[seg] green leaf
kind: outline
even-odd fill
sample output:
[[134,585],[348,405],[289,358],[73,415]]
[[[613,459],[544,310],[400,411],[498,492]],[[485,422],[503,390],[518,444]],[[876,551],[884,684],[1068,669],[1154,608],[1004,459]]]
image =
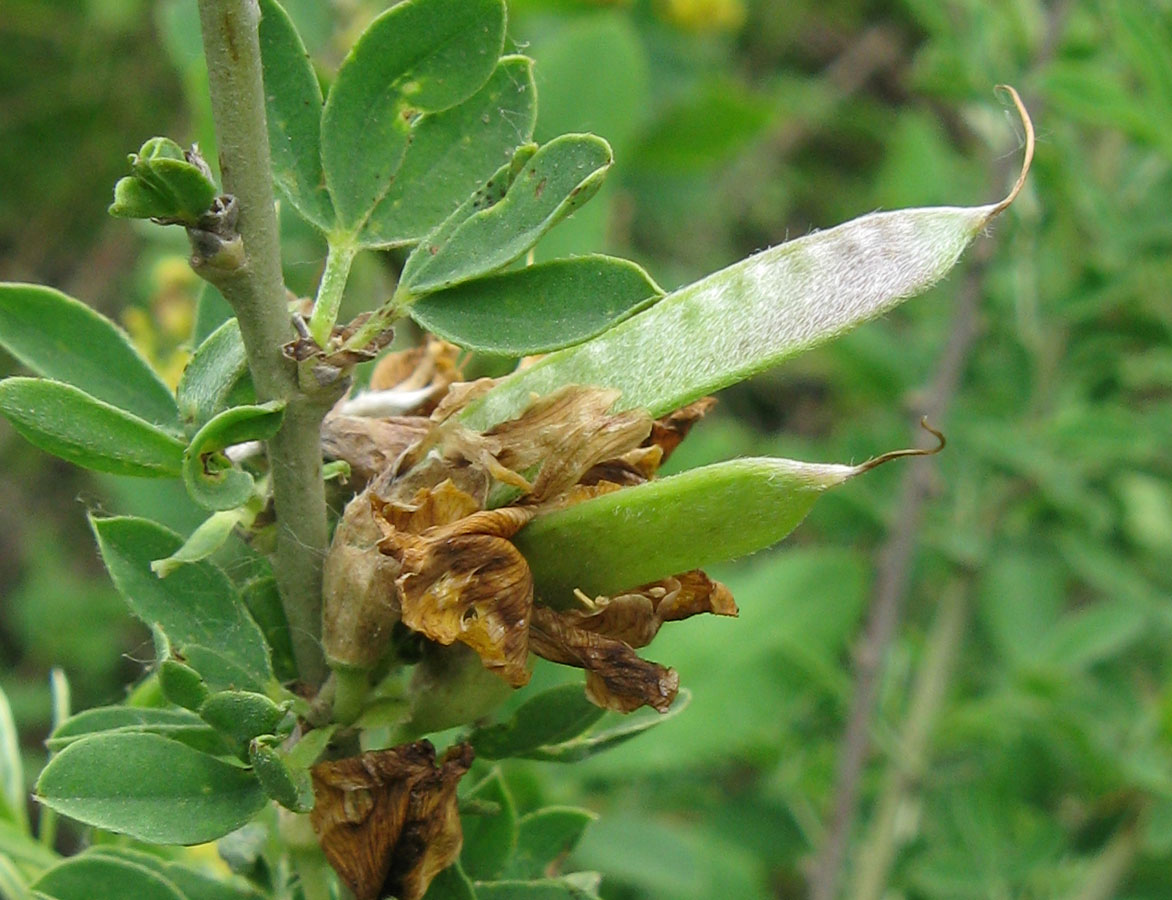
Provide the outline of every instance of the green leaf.
[[499,769],[495,769],[469,792],[467,799],[485,801],[497,807],[496,813],[464,817],[462,821],[464,840],[459,860],[463,869],[473,880],[490,879],[501,874],[512,856],[517,840],[517,827],[515,805]]
[[271,575],[252,580],[242,588],[242,597],[248,610],[261,629],[270,651],[273,669],[278,679],[283,682],[294,680],[297,676],[289,628],[275,580]]
[[676,174],[696,173],[710,169],[719,161],[735,153],[760,134],[765,126],[774,120],[773,104],[750,94],[738,81],[724,78],[704,84],[691,96],[665,110],[647,129],[647,135],[637,148],[633,165],[640,168]]
[[642,268],[628,261],[598,254],[548,262],[476,280],[420,298],[408,308],[411,316],[426,329],[461,346],[484,352],[518,356],[547,352],[589,339],[658,300],[663,293]]
[[161,875],[135,862],[94,854],[84,854],[63,861],[47,871],[33,883],[32,887],[52,896],[57,900],[125,900],[132,897],[136,900],[186,900],[183,893],[170,881]]
[[232,308],[219,291],[209,283],[204,280],[199,289],[191,341],[193,346],[199,346],[218,328],[234,316]]
[[251,773],[156,734],[100,734],[74,742],[51,760],[38,779],[36,790],[40,801],[61,813],[91,825],[153,843],[194,844],[213,840],[243,825],[265,805],[266,797]]
[[261,18],[259,34],[266,102],[266,114],[274,180],[295,208],[309,221],[325,232],[334,225],[335,214],[326,188],[321,159],[321,121],[323,102],[321,89],[304,45],[289,15],[275,0],[260,0]]
[[1029,666],[1036,657],[1039,643],[1045,641],[1058,621],[1065,603],[1066,571],[1053,556],[1010,546],[992,555],[981,573],[978,615],[994,646],[1006,662],[1015,666]]
[[19,872],[36,872],[55,864],[59,859],[58,855],[22,828],[6,820],[0,820],[0,863],[9,862],[16,864]]
[[2,852],[0,852],[0,897],[4,900],[26,900],[31,897],[25,878],[15,863]]
[[521,754],[525,758],[549,762],[573,763],[583,760],[617,746],[675,717],[685,709],[691,700],[691,694],[681,687],[676,699],[666,713],[659,713],[646,707],[626,715],[614,717],[615,724],[560,743],[547,745]]
[[616,409],[645,408],[657,417],[764,370],[891,309],[902,300],[928,289],[950,269],[965,247],[999,210],[997,205],[972,208],[923,208],[875,214],[771,248],[674,292],[649,309],[584,344],[554,353],[508,378],[463,413],[464,424],[481,430],[519,414],[532,400],[571,383],[618,388],[623,392]]
[[286,710],[264,695],[256,692],[227,690],[213,693],[203,701],[198,711],[201,718],[218,731],[235,740],[245,742],[261,735],[273,734],[284,717]]
[[269,439],[279,430],[283,414],[283,402],[276,401],[254,406],[237,406],[216,415],[198,431],[184,453],[182,472],[189,495],[200,505],[212,510],[227,510],[243,505],[253,496],[255,483],[251,475],[234,465],[222,452],[227,447],[248,441]]
[[[148,624],[157,624],[192,666],[202,673],[212,689],[245,688],[263,691],[273,679],[263,635],[245,609],[232,583],[218,567],[206,560],[184,566],[162,581],[150,570],[151,561],[172,555],[183,542],[179,536],[156,523],[132,517],[89,517],[108,571],[134,614]],[[246,680],[219,681],[209,666],[199,664],[214,655],[234,663],[239,677]],[[216,651],[200,651],[209,646]]]
[[18,734],[7,695],[0,689],[0,821],[8,821],[28,834],[29,824],[26,807],[26,796],[23,765]]
[[402,292],[416,296],[447,288],[497,270],[519,258],[538,241],[543,234],[585,202],[596,192],[614,159],[608,143],[593,135],[562,135],[538,149],[521,168],[513,167],[508,171],[512,177],[503,198],[495,201],[495,189],[481,189],[417,246],[405,264],[400,285]]
[[194,713],[181,709],[157,708],[140,708],[124,706],[109,706],[86,710],[67,719],[51,733],[45,744],[50,751],[57,752],[79,740],[100,733],[150,733],[181,742],[195,749],[210,753],[223,753],[228,749],[218,734]]
[[505,874],[517,878],[537,878],[547,871],[550,865],[564,858],[577,844],[587,826],[598,818],[597,814],[582,808],[557,806],[538,809],[521,817],[518,822],[517,848]]
[[68,384],[39,378],[13,377],[0,382],[0,411],[23,437],[43,450],[82,467],[115,474],[142,477],[175,477],[181,472],[183,445],[177,439],[149,422],[95,398]]
[[184,423],[198,428],[232,404],[233,398],[252,392],[247,360],[237,320],[233,317],[216,329],[198,346],[183,372],[177,390],[178,409]]
[[608,595],[713,563],[737,558],[779,542],[801,522],[822,492],[864,471],[864,467],[803,463],[785,459],[749,458],[710,465],[606,494],[535,517],[513,540],[529,563],[538,595],[548,605],[564,609],[578,589],[590,596]]
[[596,873],[580,872],[554,879],[544,879],[529,881],[512,881],[478,882],[476,886],[476,895],[479,900],[598,900],[599,896],[598,892],[601,876]]
[[476,900],[476,894],[472,883],[460,868],[459,864],[455,863],[441,871],[432,881],[425,896],[425,900]]
[[371,214],[357,239],[360,245],[374,247],[401,246],[419,241],[448,217],[504,162],[511,158],[516,148],[531,139],[536,115],[536,96],[532,73],[532,61],[519,55],[502,58],[490,79],[476,94],[457,106],[438,113],[422,115],[412,130],[411,142],[391,186]]
[[175,400],[170,390],[134,347],[125,333],[110,321],[86,305],[50,287],[24,284],[0,284],[0,345],[36,374],[72,385],[90,395],[157,425],[174,428],[178,418]]
[[169,139],[157,137],[147,141],[137,154],[131,154],[129,158],[133,174],[119,180],[115,187],[114,200],[108,210],[112,216],[131,218],[151,218],[193,226],[207,213],[218,192],[218,188],[201,168],[188,160],[181,147]]
[[237,525],[249,525],[256,518],[257,510],[247,505],[239,508],[215,512],[197,527],[179,549],[166,558],[152,561],[151,568],[160,578],[165,578],[182,565],[206,559],[220,549],[232,534]]
[[1113,656],[1145,636],[1150,625],[1150,616],[1136,607],[1118,601],[1101,603],[1068,614],[1055,625],[1037,647],[1035,659],[1066,669],[1080,671]]
[[160,875],[176,886],[187,900],[264,900],[263,895],[240,880],[208,875],[177,862],[170,861],[155,855],[126,847],[102,845],[86,851],[86,855],[123,860],[135,863]]
[[562,743],[583,733],[602,717],[604,711],[586,698],[579,684],[565,684],[542,692],[524,702],[507,722],[478,729],[468,738],[479,758],[492,760],[519,756],[544,745]]
[[503,45],[505,18],[504,0],[408,0],[392,7],[373,21],[347,55],[326,100],[321,123],[322,157],[326,183],[342,224],[355,230],[379,203],[392,183],[410,140],[413,122],[417,113],[438,112],[458,104],[475,93],[492,75]]
[[203,676],[211,689],[246,689],[260,691],[271,686],[271,682],[261,683],[255,673],[244,660],[235,655],[235,651],[218,647],[212,648],[196,644],[187,644],[182,647],[182,654],[189,664]]

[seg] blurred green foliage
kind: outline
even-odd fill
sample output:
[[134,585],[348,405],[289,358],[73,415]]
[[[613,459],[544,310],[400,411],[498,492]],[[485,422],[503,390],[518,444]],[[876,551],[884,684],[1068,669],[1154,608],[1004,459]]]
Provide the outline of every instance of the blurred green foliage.
[[[509,42],[538,61],[539,138],[592,129],[612,142],[618,163],[600,196],[538,247],[539,258],[605,250],[638,259],[666,288],[682,284],[770,244],[882,207],[987,202],[1004,192],[1016,148],[992,85],[1016,84],[1033,112],[1041,141],[1028,189],[997,227],[996,246],[920,301],[728,393],[672,461],[675,470],[751,452],[842,462],[905,444],[921,410],[946,400],[949,449],[937,460],[910,567],[904,618],[885,659],[868,763],[842,884],[857,897],[1167,897],[1172,858],[1172,238],[1172,8],[1168,0],[831,0],[512,0]],[[504,770],[520,814],[550,802],[588,805],[604,814],[586,830],[573,863],[608,873],[603,894],[616,900],[800,897],[826,832],[860,639],[875,592],[878,549],[910,520],[893,466],[831,494],[785,546],[721,571],[743,610],[739,620],[693,620],[665,630],[648,653],[676,665],[694,700],[685,714],[612,752],[573,767],[511,762]],[[181,359],[197,283],[184,275],[182,237],[106,220],[104,211],[127,152],[152,133],[212,142],[189,2],[10,0],[0,20],[6,51],[0,64],[0,278],[45,281],[118,316],[154,360]],[[75,472],[28,447],[0,422],[0,680],[34,756],[50,715],[46,667],[63,664],[81,707],[112,700],[134,676],[146,635],[132,623],[99,568],[80,514],[84,506],[150,515],[189,533],[199,516],[156,486]],[[324,74],[380,3],[287,4]],[[291,288],[308,291],[325,257],[317,242],[290,217],[286,257]],[[977,290],[975,333],[953,386],[932,385],[971,291]],[[392,277],[374,256],[357,269],[348,295],[366,304],[383,299]],[[549,683],[562,676],[542,667],[534,680]]]

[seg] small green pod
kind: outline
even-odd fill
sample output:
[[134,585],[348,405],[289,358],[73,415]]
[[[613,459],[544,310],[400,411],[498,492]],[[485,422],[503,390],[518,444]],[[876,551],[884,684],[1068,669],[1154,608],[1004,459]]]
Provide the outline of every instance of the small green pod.
[[255,738],[249,743],[249,758],[255,774],[265,793],[282,806],[296,813],[307,813],[314,807],[314,795],[312,783],[308,770],[291,764],[285,753],[267,743],[263,738]]
[[202,676],[196,670],[174,658],[167,658],[161,662],[158,672],[158,680],[164,696],[168,701],[186,709],[197,711],[208,698],[210,692]]
[[937,452],[943,445],[943,437],[933,431],[942,443],[933,450],[897,450],[855,466],[809,463],[777,458],[748,458],[711,465],[603,495],[535,517],[513,540],[532,570],[537,596],[550,607],[565,608],[573,602],[575,589],[590,596],[609,595],[710,564],[737,558],[775,544],[791,532],[804,518],[822,492],[896,457]]
[[285,709],[262,694],[245,691],[221,691],[209,695],[196,711],[207,723],[229,737],[241,741],[248,741],[258,736],[274,733],[286,713]]

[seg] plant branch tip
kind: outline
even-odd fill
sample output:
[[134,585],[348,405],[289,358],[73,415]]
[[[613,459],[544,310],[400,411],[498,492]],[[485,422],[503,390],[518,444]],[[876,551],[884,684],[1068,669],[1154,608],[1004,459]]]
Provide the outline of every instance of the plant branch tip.
[[1024,186],[1033,158],[1035,146],[1035,134],[1031,118],[1020,96],[1014,87],[1007,84],[997,85],[996,90],[1004,91],[1008,93],[1021,119],[1025,132],[1025,146],[1021,169],[1017,179],[1009,194],[999,203],[994,206],[989,215],[990,219],[1001,213],[1012,204]]
[[891,451],[872,458],[858,465],[855,471],[856,475],[869,471],[897,458],[927,456],[935,455],[943,450],[947,443],[945,435],[930,425],[925,415],[920,421],[920,426],[937,439],[937,446],[929,448],[910,448]]

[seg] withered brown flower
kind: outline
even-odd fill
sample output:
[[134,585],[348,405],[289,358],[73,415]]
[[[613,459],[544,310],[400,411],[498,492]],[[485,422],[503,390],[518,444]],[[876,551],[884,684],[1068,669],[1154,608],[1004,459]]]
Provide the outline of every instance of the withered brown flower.
[[463,837],[457,808],[456,786],[472,764],[473,752],[466,743],[450,747],[437,768],[434,747],[426,740],[345,759],[319,763],[310,769],[316,798],[310,819],[327,859],[358,900],[375,900],[392,895],[400,900],[420,900],[434,877],[458,857]]
[[[656,422],[640,409],[610,413],[619,393],[609,389],[569,387],[535,400],[524,413],[481,434],[463,428],[456,413],[488,384],[455,385],[432,412],[429,432],[399,457],[397,468],[382,472],[347,508],[327,564],[326,645],[331,659],[371,666],[384,643],[389,624],[398,622],[440,644],[464,643],[478,653],[484,665],[516,687],[528,682],[528,653],[587,670],[587,696],[603,707],[626,712],[644,705],[666,711],[678,691],[677,673],[634,653],[651,641],[663,623],[705,612],[734,616],[737,610],[727,589],[696,570],[608,597],[537,597],[528,564],[510,540],[535,514],[648,480],[712,403],[708,397]],[[504,497],[508,505],[488,510],[489,497]],[[360,624],[366,628],[357,642],[349,637]],[[376,547],[384,562],[370,561],[371,547]],[[512,494],[493,493],[493,485],[505,486]],[[361,571],[362,585],[355,585],[354,571]],[[374,613],[356,614],[356,605]]]

